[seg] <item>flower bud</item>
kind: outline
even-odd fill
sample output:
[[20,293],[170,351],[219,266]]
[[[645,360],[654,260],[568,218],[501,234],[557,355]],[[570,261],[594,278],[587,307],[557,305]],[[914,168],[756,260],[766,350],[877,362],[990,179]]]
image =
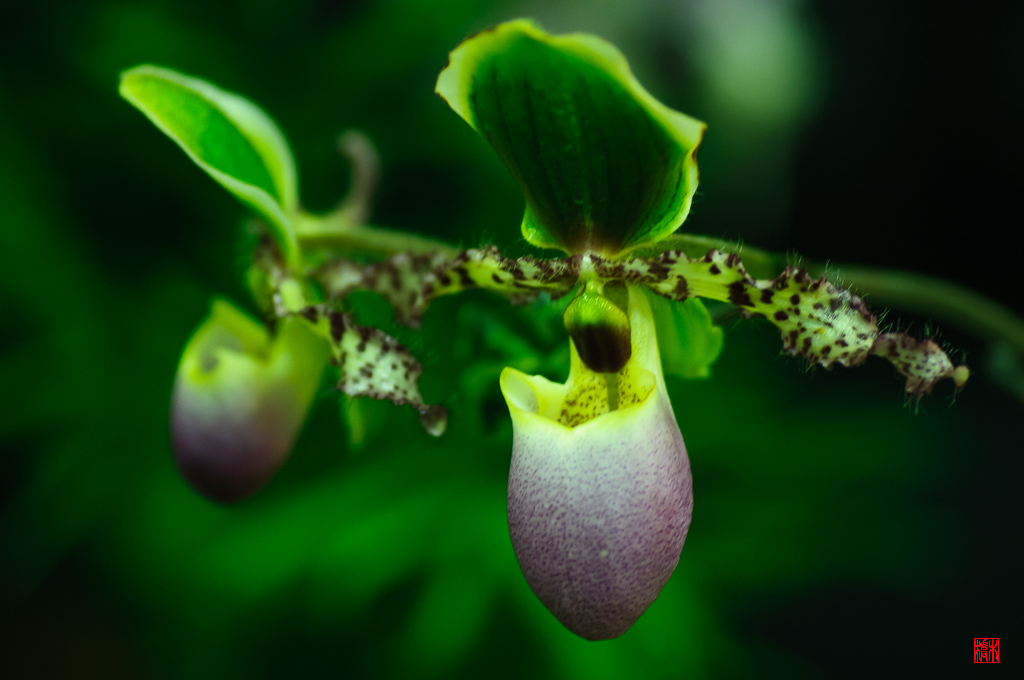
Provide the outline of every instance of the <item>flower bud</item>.
[[[629,288],[631,356],[617,376],[601,376],[588,368],[574,348],[572,370],[565,386],[506,367],[500,382],[513,419],[513,448],[508,491],[508,521],[513,548],[529,586],[545,606],[571,631],[590,640],[615,638],[628,630],[659,594],[679,560],[692,512],[692,480],[685,446],[665,390],[649,303],[638,289]],[[617,381],[613,399],[609,397],[611,381]]]
[[171,412],[171,435],[174,458],[181,473],[194,488],[211,499],[226,503],[236,502],[253,494],[273,476],[290,452],[312,402],[328,359],[329,347],[298,318],[282,319],[272,340],[265,328],[225,300],[214,300],[209,317],[199,326],[183,352],[174,384]]

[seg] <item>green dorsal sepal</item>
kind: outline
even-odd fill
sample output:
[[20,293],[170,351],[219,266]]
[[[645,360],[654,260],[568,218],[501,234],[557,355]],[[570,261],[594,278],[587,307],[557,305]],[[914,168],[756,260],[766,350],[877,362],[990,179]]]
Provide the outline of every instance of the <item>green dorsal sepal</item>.
[[438,77],[436,92],[492,146],[523,191],[527,205],[522,225],[523,237],[533,245],[576,253],[593,252],[611,257],[657,241],[675,231],[686,217],[697,185],[696,150],[705,128],[703,123],[662,105],[639,84],[621,53],[612,44],[589,34],[549,35],[528,20],[514,20],[474,35],[450,53],[449,65]]
[[901,333],[879,334],[876,317],[859,297],[830,283],[825,277],[815,279],[799,268],[789,267],[773,280],[756,280],[747,273],[737,254],[711,250],[702,258],[692,259],[676,249],[655,257],[613,261],[594,258],[595,273],[601,278],[645,285],[658,294],[677,301],[693,297],[703,297],[732,303],[749,315],[762,315],[781,330],[784,348],[788,354],[804,356],[811,365],[821,365],[828,368],[837,363],[844,366],[857,365],[873,354],[890,360],[907,380],[906,391],[913,396],[928,394],[939,380],[950,377],[959,389],[965,384],[970,372],[963,366],[955,367],[943,351],[933,341],[919,341]]
[[381,330],[354,323],[347,314],[328,310],[321,304],[304,308],[299,314],[322,337],[330,343],[332,362],[341,370],[337,388],[349,396],[389,400],[397,405],[411,404],[419,413],[421,423],[427,432],[435,436],[443,434],[447,424],[447,412],[442,406],[425,404],[419,392],[417,382],[423,368],[407,349]]
[[593,292],[587,288],[570,303],[563,314],[564,325],[582,361],[592,371],[599,373],[617,373],[623,369],[632,354],[629,320],[624,311],[598,292]]

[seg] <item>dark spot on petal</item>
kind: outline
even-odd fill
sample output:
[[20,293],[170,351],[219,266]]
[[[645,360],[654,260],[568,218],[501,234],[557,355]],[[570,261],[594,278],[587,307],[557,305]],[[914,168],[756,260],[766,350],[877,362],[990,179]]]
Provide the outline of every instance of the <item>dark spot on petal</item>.
[[673,298],[679,301],[685,300],[688,296],[688,284],[685,277],[679,277],[673,290]]
[[669,271],[667,267],[656,261],[652,261],[648,263],[649,275],[658,281],[664,280],[668,275]]
[[332,339],[336,342],[340,342],[343,335],[346,329],[346,324],[344,315],[337,313],[332,313],[330,316],[330,331]]
[[744,306],[751,307],[755,305],[752,301],[746,288],[746,284],[742,281],[738,281],[728,285],[728,298],[731,303],[738,306]]
[[466,268],[458,265],[453,271],[459,276],[461,285],[465,287],[472,287],[476,285],[474,280],[470,277]]
[[361,340],[357,348],[358,353],[363,353],[366,349],[367,344],[374,330],[368,327],[360,326],[359,325],[358,330]]

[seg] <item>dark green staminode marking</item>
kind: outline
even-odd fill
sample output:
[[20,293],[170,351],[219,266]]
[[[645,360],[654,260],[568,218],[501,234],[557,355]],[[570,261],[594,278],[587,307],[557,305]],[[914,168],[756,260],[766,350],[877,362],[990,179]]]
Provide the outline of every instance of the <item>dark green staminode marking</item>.
[[688,192],[684,168],[685,154],[677,151],[679,145],[619,81],[573,54],[524,34],[510,34],[506,48],[497,50],[480,64],[468,99],[476,128],[491,144],[522,189],[527,200],[526,224],[540,232],[545,239],[572,252],[596,251],[612,254],[626,248],[674,220]]
[[620,372],[631,357],[632,349],[629,319],[623,311],[606,297],[590,292],[583,292],[568,306],[563,314],[565,327],[576,348],[580,358],[589,369],[597,373],[614,374]]

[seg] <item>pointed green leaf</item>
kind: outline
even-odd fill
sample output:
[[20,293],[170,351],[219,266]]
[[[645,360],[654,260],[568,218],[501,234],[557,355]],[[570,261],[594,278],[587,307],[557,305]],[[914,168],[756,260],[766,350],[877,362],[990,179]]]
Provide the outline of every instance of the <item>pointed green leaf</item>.
[[524,237],[535,246],[557,248],[573,253],[591,251],[612,257],[656,241],[674,232],[686,218],[697,183],[696,149],[706,126],[657,102],[636,80],[622,54],[610,43],[589,34],[548,35],[527,20],[516,20],[472,36],[451,53],[448,67],[439,75],[436,90],[450,106],[489,142],[523,190],[527,203],[522,229]]
[[269,116],[248,100],[203,81],[166,69],[144,64],[122,73],[119,91],[122,97],[138,108],[162,131],[179,145],[194,162],[244,203],[266,219],[286,258],[291,261],[298,249],[289,215],[297,209],[297,182],[294,160],[284,136]]

